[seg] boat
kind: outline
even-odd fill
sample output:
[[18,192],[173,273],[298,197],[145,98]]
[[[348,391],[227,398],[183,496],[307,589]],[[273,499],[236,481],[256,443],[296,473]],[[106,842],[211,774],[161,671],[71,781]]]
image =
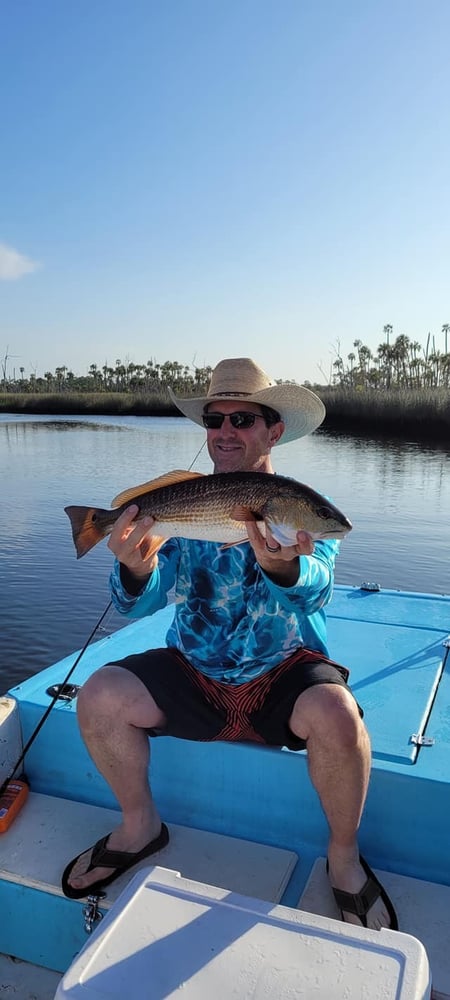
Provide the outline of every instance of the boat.
[[136,620],[54,664],[7,691],[0,701],[0,781],[5,779],[51,704],[52,708],[25,756],[25,770],[30,790],[24,805],[0,840],[0,980],[5,995],[40,1000],[173,997],[196,998],[314,998],[450,1000],[450,873],[449,850],[450,767],[450,596],[388,590],[368,581],[358,586],[337,585],[327,612],[329,641],[333,657],[350,668],[350,684],[364,711],[372,742],[371,782],[360,831],[360,849],[389,893],[399,916],[399,931],[372,931],[341,922],[326,876],[327,825],[308,775],[306,753],[246,744],[182,742],[170,737],[152,741],[151,782],[161,815],[171,831],[170,843],[160,854],[132,869],[107,888],[105,896],[74,900],[64,897],[60,879],[66,863],[117,824],[117,802],[85,751],[76,722],[76,690],[94,670],[114,658],[163,644],[174,606],[169,605],[150,619]]

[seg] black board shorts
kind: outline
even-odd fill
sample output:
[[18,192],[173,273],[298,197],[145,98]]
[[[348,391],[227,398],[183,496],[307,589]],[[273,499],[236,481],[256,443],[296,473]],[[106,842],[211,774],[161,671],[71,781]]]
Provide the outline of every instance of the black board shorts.
[[[307,743],[293,734],[288,725],[296,700],[307,688],[320,684],[335,684],[347,687],[349,672],[346,668],[326,658],[322,654],[303,647],[266,673],[243,684],[233,685],[216,681],[195,669],[176,648],[162,648],[128,656],[113,664],[129,670],[141,680],[164,715],[166,722],[164,728],[147,730],[149,736],[168,735],[194,741],[254,742],[270,746],[285,746],[292,750],[304,750]],[[362,709],[358,706],[361,718]]]

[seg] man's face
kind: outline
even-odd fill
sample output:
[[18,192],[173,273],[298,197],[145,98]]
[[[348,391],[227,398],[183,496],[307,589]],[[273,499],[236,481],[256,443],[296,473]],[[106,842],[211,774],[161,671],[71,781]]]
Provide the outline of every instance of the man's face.
[[[261,409],[256,403],[220,400],[209,404],[207,412],[224,414],[225,418],[220,428],[207,430],[207,445],[209,454],[214,466],[214,472],[259,471],[268,471],[267,465],[270,460],[270,451],[272,446],[280,437],[284,426],[282,421],[268,428],[261,414]],[[227,416],[236,412],[255,413],[258,417],[251,428],[234,428]]]

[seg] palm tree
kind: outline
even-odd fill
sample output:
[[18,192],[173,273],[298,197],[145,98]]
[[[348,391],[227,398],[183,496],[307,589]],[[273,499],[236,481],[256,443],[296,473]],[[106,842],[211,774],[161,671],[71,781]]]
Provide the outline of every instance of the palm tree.
[[356,358],[355,354],[352,352],[350,352],[347,357],[350,364],[349,381],[351,386],[353,386],[354,379],[353,372],[353,365]]
[[448,335],[450,328],[450,324],[446,323],[442,325],[442,331],[444,334],[444,354],[447,355],[448,353],[447,341]]
[[392,372],[392,349],[387,341],[378,346],[377,351],[384,380],[385,387],[390,389]]
[[393,347],[393,355],[396,368],[396,378],[397,384],[407,384],[408,381],[406,365],[410,343],[409,338],[405,335],[401,335],[396,338]]
[[392,325],[390,324],[386,324],[383,328],[383,333],[385,334],[387,346],[389,347],[390,341],[390,334],[392,333],[393,329]]
[[359,357],[361,373],[363,380],[363,382],[366,386],[368,379],[368,363],[372,358],[372,354],[370,350],[366,345],[362,345],[359,350]]

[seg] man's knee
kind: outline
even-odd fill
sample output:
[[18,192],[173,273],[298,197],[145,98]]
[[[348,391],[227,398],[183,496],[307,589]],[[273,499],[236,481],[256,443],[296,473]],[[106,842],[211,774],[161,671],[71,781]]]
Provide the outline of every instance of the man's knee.
[[111,664],[103,667],[92,675],[81,688],[78,695],[78,718],[82,730],[96,726],[106,728],[109,720],[113,726],[129,724],[138,728],[148,729],[159,728],[165,725],[165,717],[142,681],[134,673],[117,665]]
[[299,737],[306,740],[313,736],[332,743],[337,747],[349,747],[356,746],[365,732],[365,728],[362,722],[357,704],[349,689],[343,686],[334,684],[320,684],[309,688],[297,698],[289,723],[291,730]]
[[106,665],[95,672],[85,681],[78,694],[78,714],[104,713],[110,711],[116,711],[123,700],[125,693],[129,696],[135,686],[141,687],[141,682],[129,672],[115,665]]

